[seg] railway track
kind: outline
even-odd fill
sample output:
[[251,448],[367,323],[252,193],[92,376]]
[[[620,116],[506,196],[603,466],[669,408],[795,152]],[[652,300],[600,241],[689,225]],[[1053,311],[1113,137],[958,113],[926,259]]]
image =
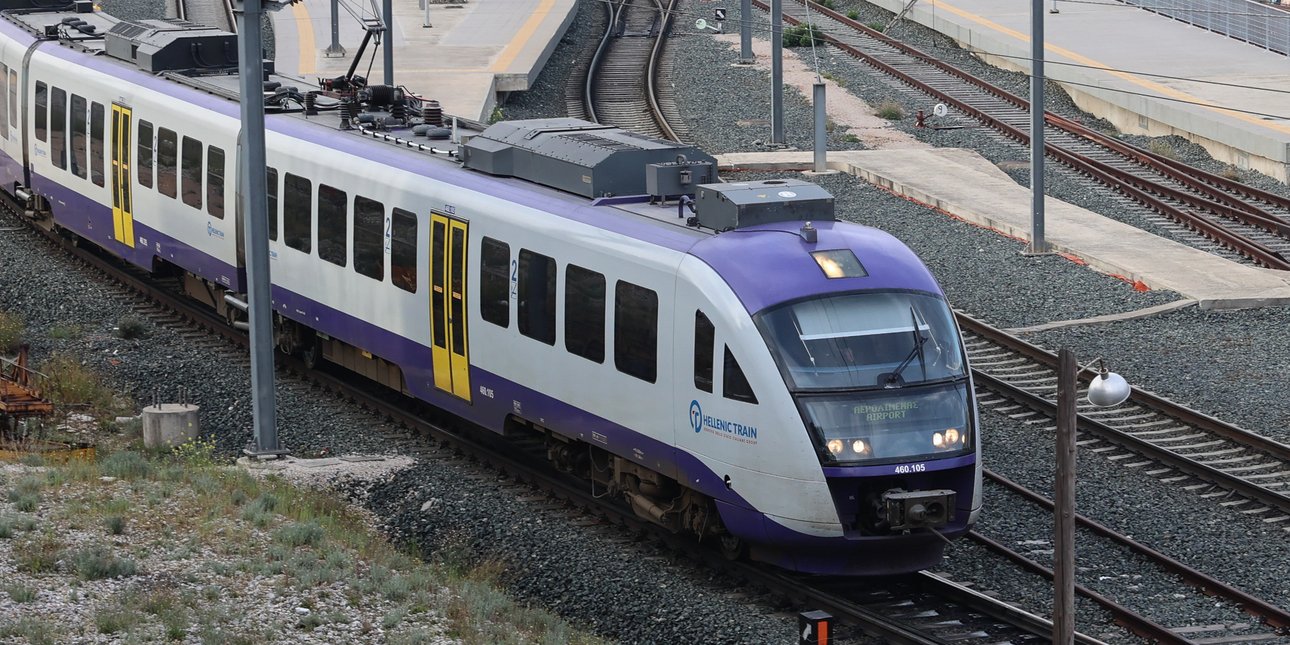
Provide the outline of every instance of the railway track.
[[671,64],[665,61],[664,50],[677,0],[619,0],[604,3],[607,14],[604,34],[587,67],[582,89],[581,108],[572,105],[571,116],[619,127],[653,137],[681,141],[668,116],[674,109],[665,109],[662,103],[671,94],[657,86],[657,79],[664,75],[659,70]]
[[[1261,266],[1290,271],[1290,199],[1262,191],[1128,144],[1054,114],[1046,114],[1045,140],[1047,155],[1079,173],[1100,182],[1141,205]],[[811,1],[810,18],[823,39],[854,58],[957,110],[959,115],[982,123],[1025,146],[1029,144],[1029,102]],[[807,7],[801,0],[784,4],[784,21],[789,24],[800,24],[808,20]],[[752,0],[761,9],[770,10],[763,0]]]
[[237,33],[237,29],[232,0],[175,0],[176,15],[179,19],[216,28],[233,33]]

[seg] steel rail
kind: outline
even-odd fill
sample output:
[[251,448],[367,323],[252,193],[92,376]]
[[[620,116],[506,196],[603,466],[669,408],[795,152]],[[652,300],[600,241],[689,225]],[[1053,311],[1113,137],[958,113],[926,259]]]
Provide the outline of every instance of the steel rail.
[[612,2],[606,2],[605,7],[608,19],[605,31],[589,65],[585,82],[584,93],[584,100],[586,112],[591,122],[599,122],[595,109],[594,92],[596,75],[599,65],[617,24],[619,15],[629,0],[620,0],[616,5]]
[[[1283,630],[1290,628],[1290,612],[1229,585],[1182,562],[1135,540],[1087,517],[1077,513],[1075,517],[1076,524],[1098,535],[1149,559],[1205,593],[1231,601],[1240,606],[1249,614],[1261,618],[1272,627]],[[984,474],[987,479],[1030,501],[1043,507],[1051,512],[1054,508],[1054,502],[1042,495],[987,469]]]
[[[1223,224],[1174,206],[1151,194],[1159,193],[1195,207],[1217,212],[1280,235],[1290,234],[1290,227],[1276,217],[1266,213],[1252,217],[1247,211],[1250,207],[1239,209],[1227,206],[1214,199],[1206,199],[1151,182],[1138,176],[1047,142],[1044,148],[1047,154],[1208,237],[1243,254],[1261,264],[1273,269],[1290,270],[1290,261],[1274,250],[1233,230]],[[1030,137],[1028,132],[988,113],[951,93],[937,88],[826,33],[818,32],[820,38],[849,54],[921,91],[952,105],[967,114],[1025,145],[1029,145]],[[812,2],[810,7],[831,18],[959,78],[969,82],[999,98],[1019,106],[1028,104],[1002,90],[876,32],[836,12]],[[796,17],[785,15],[784,20],[790,24],[802,24]],[[762,0],[752,0],[760,9],[769,10],[768,5]],[[1047,115],[1046,121],[1056,124],[1055,115]]]
[[661,57],[667,34],[672,22],[672,13],[678,0],[667,0],[667,6],[663,5],[663,0],[654,0],[662,18],[658,37],[651,52],[647,66],[646,81],[647,98],[654,118],[667,138],[673,141],[679,142],[680,138],[668,122],[657,98],[656,86],[657,80],[657,65]]

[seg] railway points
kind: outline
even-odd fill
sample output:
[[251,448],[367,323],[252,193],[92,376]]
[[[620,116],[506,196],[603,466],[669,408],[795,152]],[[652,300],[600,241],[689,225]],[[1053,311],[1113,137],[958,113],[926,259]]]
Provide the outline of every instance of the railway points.
[[[1206,147],[1216,159],[1244,168],[1249,167],[1284,181],[1290,180],[1290,115],[1282,93],[1256,90],[1260,86],[1282,91],[1286,56],[1139,9],[1116,3],[1060,3],[1060,13],[1045,16],[1046,76],[1060,83],[1081,109],[1114,123],[1122,132],[1155,136],[1178,134]],[[998,67],[1029,71],[1029,4],[1006,0],[941,0],[916,4],[904,18],[937,29]],[[872,0],[875,5],[899,13],[907,0]]]
[[[395,83],[412,88],[433,88],[446,113],[486,121],[496,106],[499,93],[529,90],[575,15],[575,0],[473,0],[469,2],[431,2],[428,12],[418,0],[393,0],[396,72]],[[329,52],[332,43],[328,3],[290,4],[270,13],[275,33],[276,67],[279,72],[309,79],[339,77],[349,68],[365,32],[363,24],[342,8],[339,18],[339,43],[346,53]],[[368,46],[357,72],[375,81],[382,78],[383,69],[379,47]],[[428,16],[431,27],[423,27]]]
[[[1237,263],[1169,240],[1050,197],[1047,210],[1049,243],[1060,253],[1078,258],[1096,269],[1154,289],[1174,290],[1204,308],[1234,308],[1290,304],[1290,283],[1282,273]],[[927,204],[962,219],[1018,239],[1028,239],[1030,220],[1029,189],[1020,185],[978,154],[959,149],[830,152],[829,167],[847,172],[917,202]],[[812,151],[781,151],[756,153],[730,153],[717,159],[724,168],[775,170],[810,167]]]

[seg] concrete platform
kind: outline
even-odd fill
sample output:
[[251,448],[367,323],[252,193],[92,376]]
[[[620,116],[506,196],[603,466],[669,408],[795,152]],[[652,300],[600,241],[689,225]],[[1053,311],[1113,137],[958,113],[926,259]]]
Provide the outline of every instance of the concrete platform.
[[[576,13],[575,0],[471,0],[457,4],[441,4],[431,0],[428,11],[416,0],[393,0],[394,82],[420,95],[438,100],[447,114],[486,121],[496,105],[498,92],[527,90],[537,77]],[[365,32],[360,21],[341,6],[338,24],[340,50],[332,50],[330,3],[325,0],[310,0],[270,12],[274,27],[277,71],[311,80],[343,75],[352,62]],[[355,72],[375,84],[383,81],[382,47],[370,43]],[[350,7],[367,8],[370,4],[349,2]]]
[[[1205,309],[1290,305],[1290,274],[1236,263],[1144,231],[1050,197],[1046,201],[1045,237],[1057,252],[1076,258],[1097,270],[1152,288],[1176,291]],[[1029,240],[1031,192],[972,150],[942,148],[926,150],[894,150],[829,152],[829,168],[855,175],[910,199],[938,208],[956,217],[1021,240]],[[791,170],[811,167],[812,151],[719,154],[718,159],[721,169]]]
[[[1155,136],[1178,134],[1205,146],[1215,158],[1243,168],[1250,167],[1286,182],[1290,173],[1290,105],[1283,94],[1234,86],[1253,86],[1289,91],[1288,57],[1140,9],[1114,3],[1060,3],[1058,14],[1045,13],[1046,75],[1062,84],[1082,109],[1111,120],[1122,132]],[[997,66],[1029,72],[1030,3],[1013,0],[925,0],[915,6],[906,18],[936,29]],[[868,0],[877,5],[897,13],[907,0]]]

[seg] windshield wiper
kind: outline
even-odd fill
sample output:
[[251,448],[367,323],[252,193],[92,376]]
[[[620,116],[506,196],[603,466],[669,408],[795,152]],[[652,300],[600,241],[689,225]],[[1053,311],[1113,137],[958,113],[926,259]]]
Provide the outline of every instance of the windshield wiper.
[[927,379],[926,368],[922,349],[928,338],[920,333],[918,325],[918,318],[915,308],[911,305],[910,309],[912,324],[912,330],[914,345],[909,354],[896,368],[893,372],[887,374],[884,380],[884,387],[890,389],[900,387],[903,382],[901,375],[903,371],[913,359],[917,357],[923,370],[923,380]]

